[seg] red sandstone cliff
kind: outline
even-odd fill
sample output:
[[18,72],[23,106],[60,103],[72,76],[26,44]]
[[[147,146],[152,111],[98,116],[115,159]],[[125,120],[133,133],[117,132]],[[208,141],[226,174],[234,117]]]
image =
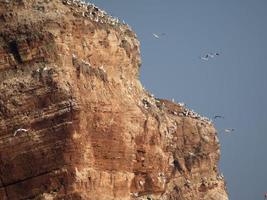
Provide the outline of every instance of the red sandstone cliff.
[[156,99],[143,89],[139,80],[140,54],[139,43],[134,32],[126,25],[110,17],[104,12],[92,5],[87,5],[71,0],[0,0],[0,200],[40,199],[89,200],[128,200],[132,199],[149,200],[227,200],[224,180],[218,173],[218,163],[220,152],[216,131],[210,122],[180,105],[164,100]]

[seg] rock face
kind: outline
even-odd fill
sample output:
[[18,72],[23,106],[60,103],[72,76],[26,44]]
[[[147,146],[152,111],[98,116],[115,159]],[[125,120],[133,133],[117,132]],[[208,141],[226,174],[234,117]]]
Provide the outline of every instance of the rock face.
[[228,200],[223,177],[219,175],[217,164],[220,156],[219,144],[214,126],[207,120],[181,105],[165,100],[156,99],[143,89],[139,80],[140,54],[139,43],[134,32],[128,26],[109,16],[103,11],[93,5],[72,0],[0,0],[0,200],[53,199],[76,200],[177,200]]

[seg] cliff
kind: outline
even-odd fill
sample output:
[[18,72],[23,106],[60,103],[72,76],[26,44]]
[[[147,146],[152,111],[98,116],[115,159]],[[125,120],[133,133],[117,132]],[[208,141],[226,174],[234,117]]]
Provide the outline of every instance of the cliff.
[[220,176],[217,164],[220,156],[219,144],[215,129],[210,121],[191,111],[181,104],[176,104],[167,100],[156,99],[143,88],[139,80],[139,68],[141,64],[139,42],[134,32],[125,24],[93,5],[83,3],[77,0],[0,0],[0,200],[21,200],[25,199],[48,200],[56,199],[73,200],[213,200],[228,200],[224,179]]

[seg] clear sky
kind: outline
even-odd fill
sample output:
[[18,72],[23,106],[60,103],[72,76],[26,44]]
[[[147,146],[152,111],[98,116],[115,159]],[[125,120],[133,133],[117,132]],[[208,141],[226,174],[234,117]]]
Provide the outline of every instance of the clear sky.
[[[210,118],[217,114],[225,116],[225,119],[218,119],[215,124],[218,131],[227,128],[234,128],[236,132],[229,134],[219,133],[222,153],[220,167],[226,179],[230,200],[251,200],[264,199],[264,194],[267,190],[267,74],[267,0],[134,0],[92,0],[91,2],[104,9],[113,15],[125,20],[137,34],[141,43],[142,59],[143,63],[141,69],[141,80],[144,86],[157,97],[162,98],[174,99],[178,102],[184,102],[192,109]],[[210,52],[218,52],[222,54],[206,63],[198,57]],[[159,39],[153,37],[153,33],[159,34],[167,33]]]

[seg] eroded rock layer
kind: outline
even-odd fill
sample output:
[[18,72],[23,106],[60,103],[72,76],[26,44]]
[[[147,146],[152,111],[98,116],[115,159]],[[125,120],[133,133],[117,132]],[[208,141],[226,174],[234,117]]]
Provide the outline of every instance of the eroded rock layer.
[[217,165],[220,153],[216,130],[210,122],[189,110],[182,105],[165,100],[156,99],[143,89],[139,80],[140,54],[139,43],[134,32],[126,25],[93,5],[71,0],[0,0],[0,200],[40,199],[89,200],[128,200],[132,199],[145,200],[228,200],[224,180],[219,174]]

